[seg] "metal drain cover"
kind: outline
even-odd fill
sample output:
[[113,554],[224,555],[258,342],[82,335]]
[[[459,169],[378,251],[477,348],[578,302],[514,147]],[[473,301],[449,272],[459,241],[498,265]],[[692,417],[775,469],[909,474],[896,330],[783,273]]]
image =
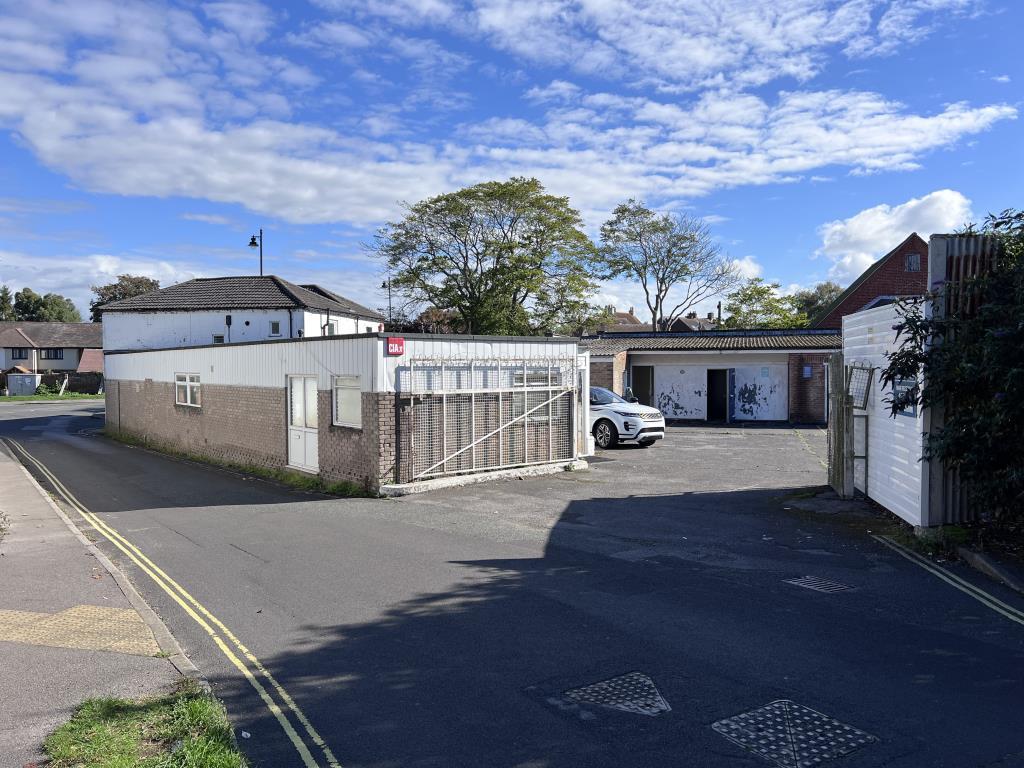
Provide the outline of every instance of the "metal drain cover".
[[806,576],[800,578],[785,580],[786,583],[825,593],[832,593],[850,590],[854,588],[847,585],[812,576]]
[[650,677],[642,673],[636,671],[585,686],[564,691],[562,695],[565,699],[580,703],[597,705],[630,713],[654,717],[672,709],[660,693]]
[[783,768],[807,768],[848,754],[877,740],[874,736],[789,700],[777,700],[764,707],[713,723],[711,727],[716,731],[741,747]]

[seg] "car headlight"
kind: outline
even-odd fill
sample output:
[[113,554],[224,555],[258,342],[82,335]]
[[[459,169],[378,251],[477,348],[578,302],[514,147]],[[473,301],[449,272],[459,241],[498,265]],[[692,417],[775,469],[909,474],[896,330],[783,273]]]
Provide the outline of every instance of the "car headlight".
[[625,417],[635,417],[638,415],[632,412],[618,411],[614,411],[615,414]]

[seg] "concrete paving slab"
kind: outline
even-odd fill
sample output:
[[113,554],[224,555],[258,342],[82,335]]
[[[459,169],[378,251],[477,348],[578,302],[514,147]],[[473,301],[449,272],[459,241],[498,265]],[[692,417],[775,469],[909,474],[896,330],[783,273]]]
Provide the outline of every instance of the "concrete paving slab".
[[81,537],[64,522],[57,510],[6,451],[0,451],[0,508],[8,526],[0,542],[0,714],[0,751],[4,765],[21,766],[40,760],[42,739],[68,718],[83,699],[98,696],[147,696],[165,690],[180,679],[180,674],[168,660],[157,656],[162,652],[150,626],[136,610],[110,570],[89,549]]

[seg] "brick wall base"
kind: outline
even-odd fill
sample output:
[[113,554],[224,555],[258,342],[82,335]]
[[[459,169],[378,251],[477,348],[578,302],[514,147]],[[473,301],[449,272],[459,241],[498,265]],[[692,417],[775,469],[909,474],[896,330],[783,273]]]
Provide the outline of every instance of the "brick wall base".
[[[829,358],[829,354],[810,353],[806,354],[789,354],[788,359],[789,397],[789,418],[790,422],[816,424],[825,423],[826,417],[825,365]],[[803,378],[804,367],[810,367],[811,378]]]
[[[106,389],[106,425],[113,432],[151,442],[156,446],[215,460],[241,465],[276,469],[288,467],[286,389],[202,384],[202,408],[175,405],[174,384],[165,382],[109,380]],[[395,395],[390,393],[362,393],[362,429],[332,425],[332,399],[330,391],[319,391],[318,396],[318,445],[319,475],[327,482],[354,482],[375,493],[382,482],[394,482],[397,460]]]
[[108,381],[106,392],[107,426],[117,432],[195,455],[238,464],[270,468],[284,467],[287,462],[287,435],[284,427],[285,389],[202,385],[202,408],[175,405],[174,383],[146,381]]

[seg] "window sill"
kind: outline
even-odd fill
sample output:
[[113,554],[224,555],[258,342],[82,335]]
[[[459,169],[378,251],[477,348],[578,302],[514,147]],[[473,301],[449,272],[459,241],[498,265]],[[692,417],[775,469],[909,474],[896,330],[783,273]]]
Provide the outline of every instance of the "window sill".
[[201,409],[202,406],[193,404],[176,402],[174,406],[178,407],[194,409]]
[[358,425],[343,423],[332,422],[331,426],[336,428],[362,432],[363,430],[362,425]]

